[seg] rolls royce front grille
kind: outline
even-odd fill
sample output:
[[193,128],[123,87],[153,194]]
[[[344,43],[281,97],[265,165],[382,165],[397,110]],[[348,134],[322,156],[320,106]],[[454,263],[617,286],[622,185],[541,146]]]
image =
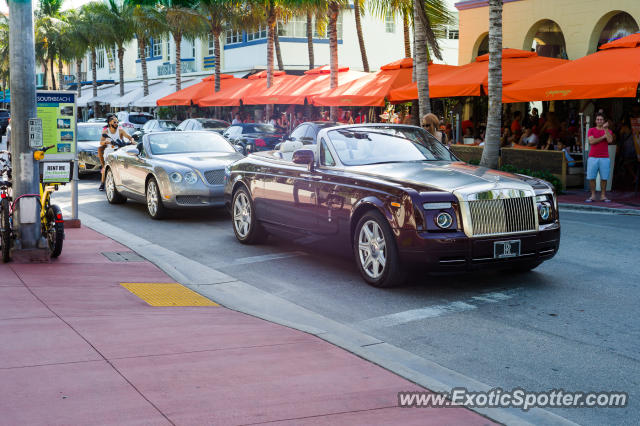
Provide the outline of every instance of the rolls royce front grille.
[[512,198],[488,200],[477,200],[468,202],[469,206],[473,236],[484,236],[532,231],[536,230],[535,212],[532,197],[520,197],[516,198]]
[[225,174],[224,168],[220,170],[210,170],[205,172],[204,175],[209,185],[220,185],[224,184],[224,180]]

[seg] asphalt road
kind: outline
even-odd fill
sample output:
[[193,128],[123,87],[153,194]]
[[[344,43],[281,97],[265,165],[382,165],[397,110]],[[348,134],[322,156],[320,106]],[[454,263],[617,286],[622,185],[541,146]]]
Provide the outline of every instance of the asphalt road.
[[[562,212],[562,246],[556,257],[527,274],[489,273],[433,277],[419,271],[413,274],[408,285],[400,289],[383,290],[370,287],[362,281],[347,249],[333,247],[328,241],[306,238],[295,240],[270,238],[264,246],[243,246],[235,240],[229,217],[224,210],[178,211],[162,222],[150,220],[143,204],[108,205],[103,193],[97,191],[98,179],[91,176],[80,181],[80,210],[136,235],[296,304],[491,386],[509,389],[519,387],[532,391],[563,389],[567,391],[624,391],[630,394],[627,408],[600,408],[548,409],[554,413],[581,424],[636,424],[640,416],[640,322],[638,314],[640,303],[640,216]],[[67,188],[54,196],[63,205],[70,199]]]

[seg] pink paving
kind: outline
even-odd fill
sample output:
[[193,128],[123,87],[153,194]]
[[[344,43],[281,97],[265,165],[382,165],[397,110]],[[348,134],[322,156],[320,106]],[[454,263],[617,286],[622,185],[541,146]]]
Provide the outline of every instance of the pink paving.
[[152,307],[120,286],[120,282],[173,282],[170,278],[149,262],[122,263],[109,261],[101,252],[130,250],[90,229],[68,229],[63,255],[49,264],[0,264],[0,411],[3,424],[84,424],[153,425],[256,424],[270,422],[293,425],[380,424],[434,425],[438,424],[493,424],[488,419],[463,408],[425,409],[397,407],[397,392],[423,389],[400,377],[313,336],[220,307]]
[[558,196],[558,202],[563,203],[585,205],[618,209],[627,209],[640,210],[640,193],[628,192],[607,192],[607,197],[612,201],[609,203],[599,201],[599,191],[597,194],[598,200],[590,203],[584,201],[590,197],[590,192],[579,190],[572,190]]

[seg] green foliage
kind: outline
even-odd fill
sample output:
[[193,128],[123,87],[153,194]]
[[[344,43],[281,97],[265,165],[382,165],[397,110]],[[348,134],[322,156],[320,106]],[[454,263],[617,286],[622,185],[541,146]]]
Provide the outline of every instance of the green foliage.
[[168,107],[164,106],[158,108],[157,113],[159,119],[170,119],[173,117],[174,113],[172,109],[172,107]]
[[475,165],[476,165],[476,166],[480,164],[480,160],[474,159],[470,159],[472,160],[468,161],[468,164]]
[[529,169],[520,169],[508,164],[500,166],[500,170],[511,173],[521,174],[537,178],[544,180],[553,185],[557,193],[563,192],[562,183],[557,177],[547,170],[534,171]]

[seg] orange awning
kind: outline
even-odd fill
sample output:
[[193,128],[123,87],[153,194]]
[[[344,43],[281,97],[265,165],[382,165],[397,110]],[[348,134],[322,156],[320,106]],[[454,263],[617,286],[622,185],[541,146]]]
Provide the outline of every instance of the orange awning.
[[[474,62],[461,66],[456,70],[445,74],[430,83],[430,97],[435,98],[467,96],[481,96],[483,87],[485,94],[488,90],[488,76],[489,54],[478,56]],[[538,56],[536,52],[504,48],[502,58],[503,87],[507,86],[528,77],[548,69],[553,68],[568,62],[565,60]]]
[[345,84],[341,84],[337,87],[322,94],[316,95],[311,97],[313,104],[319,106],[385,106],[385,99],[389,94],[391,90],[407,85],[411,82],[412,74],[413,62],[411,58],[404,58],[381,67],[380,71],[375,73],[369,74]]
[[504,90],[504,102],[546,101],[555,100],[636,97],[638,85],[640,81],[640,32],[600,46],[600,51],[573,61],[551,70],[541,72],[533,77],[525,79],[512,85]]
[[[388,97],[389,101],[394,103],[410,101],[418,98],[417,82],[414,82],[393,90],[392,89]],[[448,72],[452,72],[458,69],[458,67],[444,64],[436,64],[430,63],[428,67],[428,71],[430,86],[432,85],[436,77],[444,75]]]
[[[246,96],[243,100],[243,104],[291,104],[304,105],[306,100],[312,96],[323,93],[330,89],[330,67],[325,65],[311,70],[305,71],[304,75],[299,76],[260,92]],[[338,79],[339,84],[347,83],[368,74],[363,72],[354,71],[350,71],[349,67],[339,68]]]
[[[173,106],[177,105],[188,106],[192,104],[197,104],[200,99],[210,94],[215,92],[215,76],[213,75],[205,78],[199,83],[193,85],[157,100],[157,105],[162,106]],[[237,85],[242,80],[234,78],[232,75],[222,74],[220,76],[221,89],[231,87]]]
[[[250,76],[246,79],[239,79],[242,83],[225,89],[200,99],[198,105],[202,107],[215,106],[239,106],[241,102],[247,97],[255,93],[259,93],[266,90],[267,72],[262,71],[258,73]],[[289,75],[282,71],[274,71],[273,77],[272,87],[277,86],[296,77]]]

